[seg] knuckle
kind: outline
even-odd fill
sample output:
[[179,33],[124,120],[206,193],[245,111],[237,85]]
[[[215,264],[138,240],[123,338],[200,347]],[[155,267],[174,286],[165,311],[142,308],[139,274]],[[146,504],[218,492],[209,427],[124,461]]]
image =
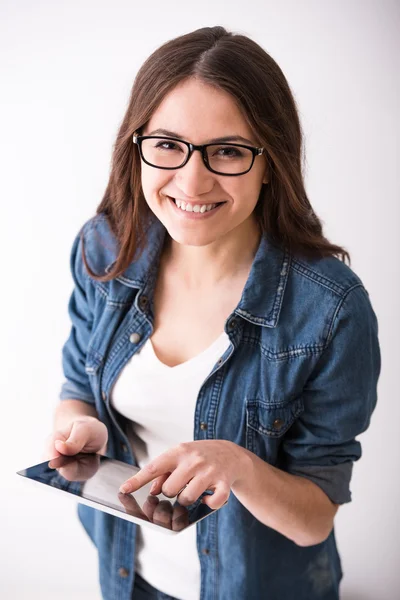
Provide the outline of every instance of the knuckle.
[[230,487],[226,482],[222,481],[223,482],[219,481],[218,484],[217,488],[220,494],[224,495],[227,499],[230,494]]
[[156,471],[156,466],[151,462],[146,465],[145,465],[143,469],[151,474],[155,473]]
[[204,468],[203,473],[204,473],[203,476],[204,479],[208,479],[208,484],[211,480],[215,480],[215,470],[214,466],[210,465],[208,465]]
[[77,428],[82,429],[87,429],[90,425],[90,421],[89,421],[86,419],[78,418],[80,419],[75,420],[73,424],[73,425],[77,430]]
[[187,442],[180,442],[177,446],[178,451],[179,451],[182,453],[186,453],[188,450],[189,443]]
[[202,467],[204,464],[204,457],[201,455],[196,451],[191,457],[191,465],[192,463],[193,467],[198,468]]
[[70,433],[70,439],[74,440],[75,441],[86,435],[87,437],[90,433],[90,428],[89,430],[88,426],[87,422],[79,420],[75,420],[72,425],[72,427]]

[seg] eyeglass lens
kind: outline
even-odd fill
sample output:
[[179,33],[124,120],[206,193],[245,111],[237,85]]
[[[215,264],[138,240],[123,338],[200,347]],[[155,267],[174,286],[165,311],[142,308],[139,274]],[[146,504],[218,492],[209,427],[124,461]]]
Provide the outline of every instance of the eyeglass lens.
[[[189,148],[186,145],[176,141],[163,138],[149,138],[142,140],[142,151],[144,159],[156,167],[179,168],[185,161],[189,152]],[[219,144],[207,146],[206,150],[209,164],[212,169],[221,173],[232,174],[240,173],[249,169],[253,159],[253,155],[250,149],[238,146]]]

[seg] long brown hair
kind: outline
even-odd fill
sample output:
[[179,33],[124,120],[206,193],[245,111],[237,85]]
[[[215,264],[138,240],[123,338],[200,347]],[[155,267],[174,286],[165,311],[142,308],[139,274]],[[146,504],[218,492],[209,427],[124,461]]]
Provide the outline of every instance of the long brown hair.
[[89,275],[100,281],[108,281],[122,274],[137,253],[142,251],[146,243],[145,224],[150,212],[141,187],[141,164],[137,146],[132,141],[132,135],[146,124],[163,99],[177,84],[190,77],[195,77],[203,82],[230,93],[238,104],[253,133],[265,149],[269,167],[269,183],[262,186],[255,213],[262,230],[275,243],[295,254],[314,257],[335,256],[350,263],[350,256],[346,250],[329,242],[323,235],[321,222],[315,213],[306,194],[302,173],[303,137],[295,100],[283,72],[270,55],[255,42],[243,35],[235,34],[220,26],[202,28],[168,41],[150,55],[138,72],[131,91],[129,104],[114,145],[109,181],[103,198],[96,211],[105,215],[118,244],[118,256],[110,272],[105,275],[95,274],[88,265],[83,251],[84,262]]

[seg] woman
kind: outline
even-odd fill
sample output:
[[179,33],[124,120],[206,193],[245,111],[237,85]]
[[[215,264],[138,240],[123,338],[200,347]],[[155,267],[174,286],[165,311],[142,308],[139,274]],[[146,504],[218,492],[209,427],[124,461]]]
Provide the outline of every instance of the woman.
[[83,225],[72,246],[71,267],[75,285],[69,306],[73,329],[63,349],[64,383],[47,454],[54,456],[96,451],[142,468],[120,491],[129,492],[154,479],[153,493],[174,496],[183,488],[179,502],[189,505],[210,489],[205,503],[220,510],[172,540],[80,504],[79,517],[98,550],[100,583],[104,599],[172,598],[212,600],[268,598],[272,600],[337,600],[342,572],[332,524],[339,505],[351,501],[349,486],[353,462],[361,457],[361,446],[354,438],[367,429],[375,405],[380,363],[376,318],[362,282],[345,262],[349,253],[328,241],[306,195],[301,169],[302,135],[295,102],[283,73],[271,57],[251,39],[215,27],[200,29],[164,44],[147,59],[135,79],[129,105],[116,140],[109,184],[95,216]]

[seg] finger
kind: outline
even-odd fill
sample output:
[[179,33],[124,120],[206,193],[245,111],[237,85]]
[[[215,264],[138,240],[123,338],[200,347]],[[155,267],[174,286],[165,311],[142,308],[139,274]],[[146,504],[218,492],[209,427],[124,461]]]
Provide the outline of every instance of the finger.
[[160,494],[162,490],[162,487],[164,483],[172,473],[169,472],[155,479],[150,490],[150,494],[155,495],[153,496]]
[[229,498],[230,494],[230,489],[228,485],[223,482],[216,485],[214,491],[213,495],[206,495],[202,498],[202,502],[211,508],[216,510],[220,508],[226,504]]
[[125,481],[118,490],[124,493],[131,493],[158,477],[174,470],[177,463],[177,453],[169,451],[162,454],[143,468],[134,476]]
[[62,454],[56,450],[54,446],[54,442],[52,442],[52,443],[48,445],[42,455],[42,461],[45,462],[57,458]]
[[68,438],[64,441],[56,440],[55,445],[56,449],[64,454],[69,455],[74,455],[80,452],[85,445],[88,438],[88,434],[87,423],[83,421],[74,421]]
[[203,494],[205,490],[210,489],[209,480],[204,477],[199,475],[190,480],[184,488],[178,495],[178,502],[183,506],[188,506],[194,503]]
[[58,457],[63,454],[57,450],[55,446],[55,440],[58,439],[63,440],[67,439],[67,435],[61,431],[56,431],[48,436],[44,456],[44,460],[50,460]]
[[185,489],[189,481],[192,479],[193,475],[189,470],[187,464],[181,463],[177,467],[165,480],[162,486],[161,491],[167,498],[173,498],[177,496],[184,489]]

